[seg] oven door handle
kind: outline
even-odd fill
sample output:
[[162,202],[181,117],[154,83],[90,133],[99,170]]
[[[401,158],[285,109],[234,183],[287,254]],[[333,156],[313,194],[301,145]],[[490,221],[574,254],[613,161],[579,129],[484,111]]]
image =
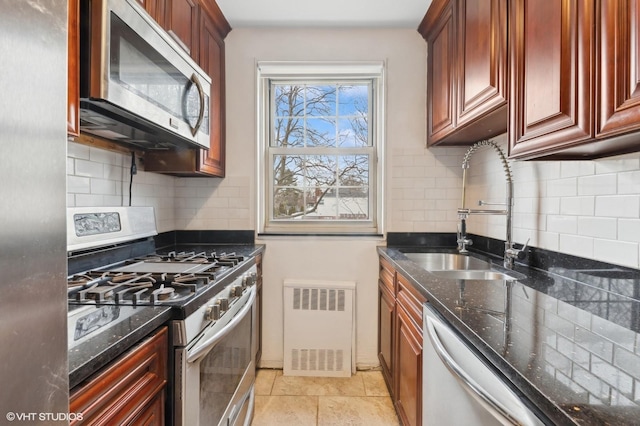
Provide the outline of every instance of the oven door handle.
[[211,336],[207,338],[187,354],[187,363],[194,363],[208,353],[210,349],[214,346],[224,337],[241,321],[242,321],[251,310],[256,297],[256,286],[253,286],[250,291],[249,297],[246,303],[230,322],[226,324],[223,328]]

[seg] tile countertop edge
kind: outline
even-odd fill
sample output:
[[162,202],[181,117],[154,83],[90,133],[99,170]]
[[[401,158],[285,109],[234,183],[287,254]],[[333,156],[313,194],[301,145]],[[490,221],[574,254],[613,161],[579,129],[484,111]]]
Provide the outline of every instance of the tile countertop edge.
[[[505,359],[492,348],[477,334],[455,315],[430,292],[419,279],[420,275],[429,274],[431,279],[437,279],[413,262],[409,260],[398,250],[392,247],[379,246],[376,251],[389,261],[408,279],[413,283],[416,287],[448,322],[474,346],[485,358],[489,362],[509,380],[515,385],[514,391],[522,393],[533,404],[532,408],[544,414],[555,425],[574,425],[579,424],[572,419],[546,395],[542,393],[539,389],[518,371]],[[397,255],[403,256],[400,260]]]
[[167,323],[171,318],[171,307],[143,307],[116,330],[106,333],[102,333],[91,339],[69,350],[69,387],[71,391],[77,386],[131,348],[161,326]]

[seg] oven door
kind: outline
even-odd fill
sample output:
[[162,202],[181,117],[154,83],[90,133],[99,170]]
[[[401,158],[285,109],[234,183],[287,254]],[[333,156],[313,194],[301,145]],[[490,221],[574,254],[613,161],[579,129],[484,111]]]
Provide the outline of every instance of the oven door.
[[248,425],[253,415],[253,387],[255,380],[255,362],[252,354],[254,302],[257,288],[253,286],[250,291],[246,292],[214,325],[206,330],[185,348],[176,348],[176,425]]

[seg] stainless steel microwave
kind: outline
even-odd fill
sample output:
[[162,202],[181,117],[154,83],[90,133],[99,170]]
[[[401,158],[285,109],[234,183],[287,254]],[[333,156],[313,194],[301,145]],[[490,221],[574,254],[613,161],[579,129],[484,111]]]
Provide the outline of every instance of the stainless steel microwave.
[[172,37],[157,24],[135,0],[90,0],[81,2],[80,17],[80,131],[142,150],[160,149],[203,148],[208,149],[210,142],[210,103],[211,79],[178,44]]

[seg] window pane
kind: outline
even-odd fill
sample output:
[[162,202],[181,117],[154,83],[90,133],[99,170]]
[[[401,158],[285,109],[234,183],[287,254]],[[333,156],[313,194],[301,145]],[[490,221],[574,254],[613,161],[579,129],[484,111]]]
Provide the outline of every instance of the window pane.
[[370,127],[371,83],[358,81],[353,83],[343,81],[315,84],[272,82],[272,93],[270,121],[272,125],[270,146],[274,151],[269,154],[273,176],[271,190],[271,220],[279,222],[295,221],[322,222],[357,220],[367,222],[372,220],[371,186],[375,179],[372,158],[375,153],[371,148],[374,144]]
[[365,147],[371,144],[369,137],[366,117],[354,117],[346,119],[340,119],[338,123],[338,147],[344,148],[361,147]]
[[342,220],[348,219],[357,220],[369,219],[369,198],[368,187],[362,188],[340,188],[339,192],[340,196],[338,206],[338,218]]
[[274,94],[275,116],[280,117],[302,116],[304,113],[304,86],[279,85],[275,85],[274,90]]
[[368,185],[369,177],[369,155],[354,155],[352,156],[339,156],[339,163],[338,174],[340,185],[343,186],[347,186],[360,187]]
[[306,130],[307,139],[306,140],[307,146],[313,146],[334,147],[336,144],[335,137],[336,139],[336,127],[335,120],[326,118],[310,118],[306,120],[307,125]]
[[303,192],[297,188],[279,188],[274,190],[273,215],[273,219],[291,219],[301,214],[303,202]]
[[285,147],[300,147],[304,146],[304,135],[303,118],[279,118],[274,120],[274,124],[272,146]]
[[275,155],[273,161],[273,165],[274,187],[280,187],[289,186],[291,187],[302,186],[303,182],[304,158],[303,156],[287,156]]
[[326,186],[330,187],[336,185],[336,156],[316,155],[310,155],[306,157],[305,168],[305,186]]
[[318,220],[360,220],[369,218],[369,154],[359,155],[277,155],[273,156],[274,186],[273,219]]
[[328,85],[326,86],[306,86],[306,112],[308,116],[336,116],[336,95],[337,87],[334,85]]
[[369,96],[369,85],[341,85],[338,92],[339,104],[339,112],[341,116],[352,115],[368,114]]

